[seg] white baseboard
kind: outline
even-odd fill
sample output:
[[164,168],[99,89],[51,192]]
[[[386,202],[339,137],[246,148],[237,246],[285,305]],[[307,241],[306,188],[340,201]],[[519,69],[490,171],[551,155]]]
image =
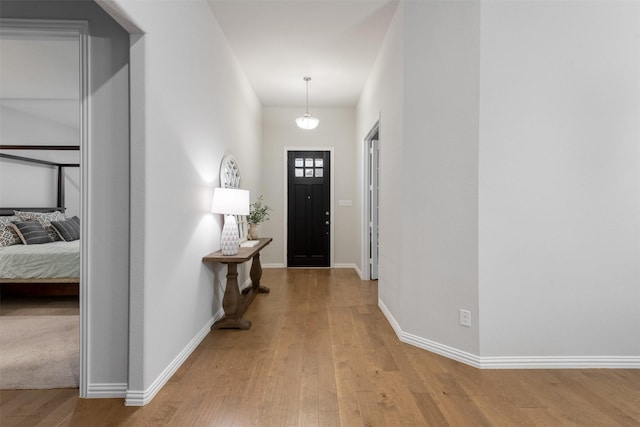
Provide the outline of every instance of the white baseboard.
[[634,356],[535,356],[531,357],[481,357],[481,367],[487,369],[640,369],[640,357]]
[[215,322],[224,316],[224,312],[222,307],[204,326],[189,343],[155,380],[150,387],[145,390],[126,390],[125,403],[126,406],[143,406],[150,402],[157,393],[167,382],[206,336],[209,334],[211,327]]
[[364,275],[362,271],[356,266],[353,267],[357,274],[360,279],[360,280],[364,280]]
[[[345,268],[354,269],[360,278],[362,279],[362,273],[356,264],[350,263],[335,263],[332,268],[340,269]],[[263,269],[288,268],[284,263],[280,263],[265,263],[261,265]],[[300,267],[303,268],[313,268],[311,267]]]
[[286,265],[282,263],[263,263],[265,264],[261,264],[261,265],[263,269],[282,268],[286,268]]
[[403,342],[480,369],[604,369],[640,369],[640,356],[515,356],[493,357],[482,357],[402,331],[400,326],[383,302],[379,300],[378,305],[398,337]]
[[395,319],[386,306],[383,301],[379,299],[378,301],[378,305],[384,315],[392,328],[398,337],[399,338],[401,338],[402,332],[400,326]]
[[[347,268],[354,269],[360,278],[362,279],[362,273],[356,264],[350,263],[335,263],[332,268],[340,269]],[[277,268],[287,268],[286,264],[280,263],[266,263],[261,265],[264,270],[270,268],[272,269]]]
[[378,299],[378,305],[394,330],[396,334],[401,341],[414,346],[443,356],[478,368],[480,367],[480,363],[478,357],[463,351],[411,334],[402,331],[400,326],[391,313],[382,301]]
[[356,265],[352,263],[334,263],[333,268],[339,269],[343,269],[347,268],[351,269],[357,269]]
[[94,399],[97,398],[125,398],[127,391],[127,383],[89,383],[88,386],[87,394],[86,398]]
[[480,358],[477,356],[452,347],[447,346],[434,341],[428,340],[421,337],[404,332],[402,332],[400,339],[401,341],[419,348],[423,349],[477,368],[483,368]]
[[333,267],[333,268],[340,269],[354,269],[358,275],[361,280],[362,278],[362,273],[356,264],[352,263],[335,263]]

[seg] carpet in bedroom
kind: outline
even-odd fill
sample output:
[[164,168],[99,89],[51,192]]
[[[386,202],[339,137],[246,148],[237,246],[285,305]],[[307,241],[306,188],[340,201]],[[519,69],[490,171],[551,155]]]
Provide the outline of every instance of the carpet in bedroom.
[[77,298],[59,297],[37,298],[3,298],[0,307],[0,389],[28,389],[77,388],[79,383],[79,319]]

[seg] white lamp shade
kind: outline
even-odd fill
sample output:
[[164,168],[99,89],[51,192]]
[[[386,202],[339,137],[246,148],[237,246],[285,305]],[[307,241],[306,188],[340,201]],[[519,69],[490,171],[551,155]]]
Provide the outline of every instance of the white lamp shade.
[[211,212],[228,215],[249,215],[250,211],[250,195],[248,190],[235,189],[231,188],[215,188],[212,201]]
[[306,113],[305,115],[296,119],[296,123],[299,128],[308,130],[313,129],[317,127],[319,123],[319,119],[310,115],[310,114]]

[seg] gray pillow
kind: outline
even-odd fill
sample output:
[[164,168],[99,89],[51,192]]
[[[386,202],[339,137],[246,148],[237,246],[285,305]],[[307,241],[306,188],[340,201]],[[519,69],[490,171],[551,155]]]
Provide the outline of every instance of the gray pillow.
[[80,239],[80,225],[79,218],[75,216],[64,221],[51,221],[51,225],[56,232],[62,240],[67,241],[72,241]]
[[23,221],[21,222],[12,222],[13,226],[17,233],[20,239],[25,245],[34,244],[50,243],[54,241],[41,224],[37,221]]
[[50,222],[53,221],[63,221],[67,219],[60,211],[48,212],[13,211],[15,215],[18,216],[21,221],[38,221],[45,229],[53,240],[61,240],[55,230],[51,227]]

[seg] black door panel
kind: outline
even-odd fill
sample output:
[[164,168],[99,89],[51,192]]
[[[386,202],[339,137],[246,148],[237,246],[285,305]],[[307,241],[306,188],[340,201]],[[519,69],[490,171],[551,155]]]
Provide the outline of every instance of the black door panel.
[[330,153],[323,151],[296,151],[288,153],[288,266],[294,267],[315,266],[329,266],[329,245],[330,217],[329,213],[330,201]]

